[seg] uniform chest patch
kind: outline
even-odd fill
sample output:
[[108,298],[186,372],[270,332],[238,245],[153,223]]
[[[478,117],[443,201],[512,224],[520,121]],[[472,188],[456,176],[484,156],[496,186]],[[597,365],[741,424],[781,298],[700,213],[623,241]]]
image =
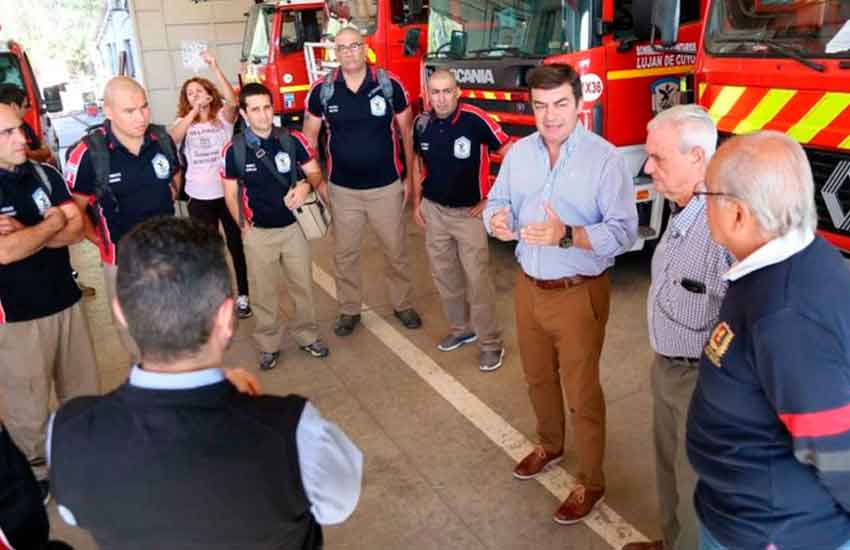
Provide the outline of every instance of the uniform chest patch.
[[460,159],[466,159],[470,157],[471,151],[471,143],[469,139],[465,137],[458,137],[454,142],[454,154],[455,158]]
[[420,145],[420,147],[422,151],[428,151],[429,149],[429,142],[421,142]]
[[247,163],[245,169],[246,172],[256,172],[257,168],[256,164],[252,163]]
[[386,100],[381,96],[374,96],[370,101],[370,108],[372,116],[381,117],[386,114]]
[[332,104],[327,106],[328,113],[338,113],[339,111],[339,106],[334,104]]
[[281,173],[288,173],[291,168],[291,160],[289,154],[285,152],[278,152],[274,158],[277,170]]
[[720,322],[713,330],[707,342],[704,350],[707,357],[717,368],[722,368],[722,359],[728,350],[735,336],[734,333],[726,322]]
[[34,203],[39,211],[40,215],[44,216],[47,211],[52,205],[50,199],[44,189],[38,188],[33,192],[32,197]]
[[168,160],[163,153],[157,153],[152,160],[152,165],[154,169],[156,176],[160,179],[165,179],[169,177],[170,173],[170,164]]

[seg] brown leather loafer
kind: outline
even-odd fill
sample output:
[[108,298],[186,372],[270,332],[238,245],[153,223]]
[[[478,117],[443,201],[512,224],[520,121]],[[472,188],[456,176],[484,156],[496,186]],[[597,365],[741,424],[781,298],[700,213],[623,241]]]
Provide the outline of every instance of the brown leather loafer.
[[555,465],[563,459],[563,450],[559,453],[547,453],[543,447],[538,445],[533,451],[517,464],[513,471],[513,476],[518,479],[523,480],[532,479],[536,477],[540,474],[549,466]]
[[659,540],[648,542],[641,542],[629,543],[622,547],[622,550],[664,550],[664,546],[663,541]]
[[567,525],[577,523],[584,519],[604,497],[604,490],[594,490],[586,488],[584,485],[577,485],[566,499],[557,510],[553,518],[555,522]]

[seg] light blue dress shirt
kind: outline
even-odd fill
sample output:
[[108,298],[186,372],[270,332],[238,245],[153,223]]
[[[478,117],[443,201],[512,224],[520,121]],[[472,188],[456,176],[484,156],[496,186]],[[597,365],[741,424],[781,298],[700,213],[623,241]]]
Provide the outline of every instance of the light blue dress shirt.
[[596,276],[612,266],[615,257],[631,248],[637,237],[637,216],[634,185],[623,158],[613,145],[578,124],[562,146],[555,166],[551,168],[546,145],[537,131],[512,145],[504,159],[494,186],[489,194],[483,218],[487,231],[492,234],[490,223],[492,216],[500,209],[510,206],[512,230],[516,232],[527,224],[545,222],[544,202],[548,202],[564,224],[574,227],[580,226],[586,229],[592,248],[588,250],[572,247],[565,249],[555,246],[533,246],[521,241],[517,245],[515,254],[524,272],[537,279],[549,280],[578,275]]
[[[342,522],[353,512],[359,499],[361,489],[363,460],[362,453],[337,425],[324,419],[311,403],[307,402],[302,412],[296,431],[299,466],[303,484],[314,517],[319,524],[328,525]],[[181,390],[197,388],[221,382],[225,379],[223,371],[217,368],[181,373],[163,373],[146,371],[135,365],[130,372],[129,384],[141,388],[163,390]],[[77,525],[72,512],[59,504],[59,514],[68,524]],[[47,436],[47,456],[50,461],[50,447],[54,417],[50,418]]]

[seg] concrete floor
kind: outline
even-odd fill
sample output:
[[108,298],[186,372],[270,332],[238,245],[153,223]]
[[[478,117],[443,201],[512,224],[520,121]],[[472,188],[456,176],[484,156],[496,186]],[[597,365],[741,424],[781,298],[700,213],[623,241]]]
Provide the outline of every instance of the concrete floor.
[[[307,357],[287,335],[280,366],[268,373],[258,371],[250,337],[252,319],[242,322],[227,365],[246,367],[257,373],[266,393],[299,393],[311,399],[325,416],[338,423],[365,453],[364,489],[357,510],[345,524],[325,529],[327,547],[336,549],[503,550],[532,548],[585,550],[617,548],[632,535],[627,526],[613,524],[609,513],[596,514],[596,531],[583,524],[569,527],[556,525],[550,518],[560,501],[539,482],[513,480],[511,472],[520,443],[506,439],[500,447],[421,378],[410,365],[416,364],[438,377],[447,372],[473,396],[460,397],[461,403],[479,400],[527,438],[534,437],[535,421],[527,396],[517,349],[512,290],[516,267],[510,246],[491,240],[491,264],[507,350],[504,367],[493,373],[478,372],[476,347],[470,345],[450,353],[439,353],[434,344],[447,332],[427,263],[422,232],[410,223],[408,229],[411,270],[416,290],[415,304],[425,323],[418,331],[405,330],[393,318],[381,274],[383,262],[374,234],[366,237],[363,258],[366,303],[390,326],[378,322],[359,327],[353,336],[342,340],[331,332],[336,310],[335,300],[319,286],[316,294],[321,333],[332,351],[325,361]],[[602,361],[602,381],[608,406],[607,505],[638,531],[654,538],[658,533],[651,431],[651,404],[647,376],[652,354],[646,337],[645,298],[648,286],[649,254],[637,253],[621,258],[613,272],[612,309]],[[73,257],[82,281],[97,288],[97,296],[85,301],[106,391],[125,381],[129,365],[111,325],[95,247],[84,243],[73,248]],[[80,550],[96,548],[88,535],[63,523],[50,505],[54,537],[66,540]],[[313,260],[320,270],[333,274],[331,237],[313,245]],[[573,454],[560,465],[568,474],[576,468]],[[282,309],[289,315],[292,305],[285,298]]]

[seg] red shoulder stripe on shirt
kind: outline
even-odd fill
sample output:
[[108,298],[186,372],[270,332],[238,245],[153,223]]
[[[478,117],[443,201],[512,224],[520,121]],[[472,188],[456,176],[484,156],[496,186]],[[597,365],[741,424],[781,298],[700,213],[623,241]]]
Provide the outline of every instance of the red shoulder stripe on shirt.
[[790,433],[794,438],[805,437],[821,437],[835,435],[850,431],[850,404],[841,407],[815,412],[794,414],[790,413],[780,414],[779,417]]
[[314,149],[310,144],[307,139],[301,131],[293,130],[289,133],[298,140],[307,153],[309,157],[308,161],[316,158],[316,153]]
[[83,157],[87,150],[87,146],[84,141],[80,141],[71,151],[66,162],[64,170],[64,179],[67,187],[70,189],[74,188],[79,167]]
[[226,142],[222,148],[220,152],[220,158],[221,160],[219,174],[222,179],[227,179],[226,174],[226,156],[229,149],[232,145],[232,139]]
[[509,136],[504,131],[499,124],[494,121],[485,111],[475,106],[464,103],[460,103],[460,107],[461,111],[475,115],[482,119],[499,142],[503,145],[509,140]]

